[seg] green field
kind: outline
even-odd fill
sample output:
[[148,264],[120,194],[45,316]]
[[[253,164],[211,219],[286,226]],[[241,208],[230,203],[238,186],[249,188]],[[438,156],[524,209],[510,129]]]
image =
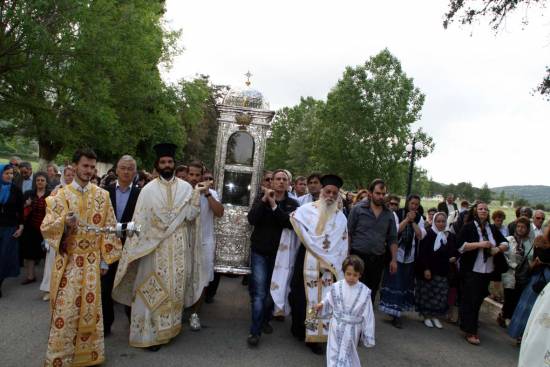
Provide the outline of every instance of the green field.
[[[507,207],[501,207],[497,201],[492,201],[489,206],[490,211],[492,212],[499,209],[503,211],[506,216],[504,223],[507,224],[515,219],[515,208]],[[432,200],[422,200],[421,203],[424,208],[425,214],[429,208],[436,207],[437,209],[438,201]],[[550,219],[550,212],[546,211],[545,214],[546,220]],[[404,205],[404,200],[402,200],[402,205]],[[457,199],[457,205],[459,202]]]

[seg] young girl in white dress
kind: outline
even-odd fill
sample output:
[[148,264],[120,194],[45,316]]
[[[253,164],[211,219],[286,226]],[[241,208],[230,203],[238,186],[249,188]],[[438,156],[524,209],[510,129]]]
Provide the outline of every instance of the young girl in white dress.
[[357,350],[360,341],[366,348],[375,346],[374,331],[374,317],[370,289],[359,280],[364,270],[364,263],[359,257],[352,255],[346,258],[342,266],[344,274],[344,279],[334,283],[330,291],[322,302],[316,305],[316,311],[325,315],[331,315],[327,349],[327,367],[357,367],[361,366]]

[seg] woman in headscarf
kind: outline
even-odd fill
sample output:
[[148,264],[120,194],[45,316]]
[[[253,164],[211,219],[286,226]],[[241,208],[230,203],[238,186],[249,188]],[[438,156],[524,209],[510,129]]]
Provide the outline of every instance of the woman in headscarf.
[[457,255],[455,236],[446,230],[447,215],[442,212],[438,212],[433,217],[432,224],[426,235],[420,243],[416,263],[416,275],[417,279],[415,296],[416,304],[416,310],[424,319],[424,325],[430,328],[435,327],[441,329],[442,325],[438,318],[445,315],[448,310],[448,297],[449,285],[447,277],[449,270],[449,264],[452,258],[456,259]]
[[20,271],[19,264],[19,256],[18,239],[21,235],[24,227],[23,224],[24,217],[23,212],[23,197],[21,191],[12,183],[13,177],[13,167],[8,164],[6,165],[0,165],[0,263],[0,298],[2,295],[1,287],[4,279],[10,277],[17,277]]
[[[485,298],[489,293],[488,289],[491,276],[494,271],[500,260],[505,261],[503,253],[508,250],[508,243],[500,231],[490,224],[488,204],[479,201],[470,211],[469,217],[471,220],[461,228],[457,242],[458,250],[461,254],[460,261],[461,287],[462,291],[460,305],[460,329],[465,332],[466,341],[473,345],[480,345],[478,333],[479,312]],[[496,258],[501,255],[501,259]]]
[[29,191],[24,194],[25,216],[25,226],[21,240],[21,253],[25,262],[26,279],[21,283],[24,285],[32,283],[36,281],[35,270],[35,264],[41,260],[44,256],[44,251],[42,246],[43,238],[40,230],[40,226],[46,214],[46,203],[45,198],[49,195],[48,184],[48,175],[44,172],[36,172],[34,176],[33,190]]

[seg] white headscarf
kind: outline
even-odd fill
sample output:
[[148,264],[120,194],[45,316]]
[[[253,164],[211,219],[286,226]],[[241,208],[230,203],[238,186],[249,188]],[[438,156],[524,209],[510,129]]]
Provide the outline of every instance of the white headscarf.
[[442,244],[445,245],[447,244],[447,234],[445,230],[441,231],[439,231],[436,225],[436,221],[437,217],[441,215],[445,217],[446,220],[447,216],[444,212],[438,212],[433,216],[431,229],[433,230],[436,235],[436,240],[435,238],[433,250],[435,252],[440,248]]

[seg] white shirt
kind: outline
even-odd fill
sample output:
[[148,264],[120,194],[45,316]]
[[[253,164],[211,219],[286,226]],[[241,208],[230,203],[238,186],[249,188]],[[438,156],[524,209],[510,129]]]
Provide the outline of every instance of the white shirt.
[[297,198],[297,200],[301,206],[308,203],[313,202],[315,201],[312,195],[313,194],[308,194],[301,196]]
[[541,227],[540,229],[536,227],[532,222],[531,225],[531,230],[533,234],[532,238],[534,238],[538,236],[542,236],[544,233],[543,229]]
[[447,201],[448,216],[449,215],[455,211],[454,205],[453,204],[449,204]]
[[74,179],[71,184],[73,188],[80,192],[80,193],[84,193],[88,191],[90,187],[90,184],[88,183],[83,187],[78,184],[76,179]]
[[406,264],[414,262],[415,256],[415,250],[417,243],[417,241],[420,241],[426,234],[425,225],[423,217],[421,216],[418,224],[421,234],[422,237],[419,239],[416,238],[416,234],[414,235],[412,248],[408,256],[405,259],[405,250],[401,245],[398,249],[397,256],[397,260],[398,262]]
[[[202,233],[202,240],[203,244],[215,244],[214,227],[214,214],[208,202],[208,198],[201,194],[200,201],[200,218]],[[209,189],[209,192],[216,201],[219,201],[219,197],[216,191]]]

